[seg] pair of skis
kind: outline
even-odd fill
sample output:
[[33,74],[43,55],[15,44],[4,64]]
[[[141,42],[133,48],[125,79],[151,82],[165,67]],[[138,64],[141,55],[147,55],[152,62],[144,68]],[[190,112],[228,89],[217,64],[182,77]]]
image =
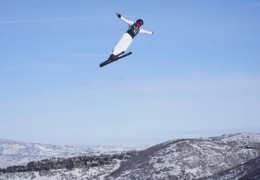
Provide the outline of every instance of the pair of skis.
[[118,60],[123,58],[132,54],[132,52],[129,52],[125,54],[124,50],[123,52],[122,52],[119,54],[114,57],[116,58],[105,60],[107,61],[102,62],[99,66],[102,67],[111,63]]

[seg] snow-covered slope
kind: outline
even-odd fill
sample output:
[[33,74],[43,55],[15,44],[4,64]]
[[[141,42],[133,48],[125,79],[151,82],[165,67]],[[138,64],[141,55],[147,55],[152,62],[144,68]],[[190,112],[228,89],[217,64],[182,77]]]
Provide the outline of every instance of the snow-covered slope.
[[[252,133],[236,133],[217,137],[194,139],[179,139],[163,143],[138,152],[129,159],[122,159],[110,158],[110,163],[102,163],[96,166],[96,162],[91,160],[87,161],[77,161],[83,157],[74,158],[73,162],[79,165],[83,163],[87,164],[87,166],[72,166],[77,168],[69,168],[23,172],[13,171],[17,173],[0,173],[0,180],[13,179],[30,179],[35,178],[40,180],[43,179],[82,179],[126,180],[131,179],[141,180],[146,179],[160,180],[163,179],[184,179],[188,180],[193,179],[237,179],[241,178],[247,179],[260,177],[260,134]],[[15,145],[15,149],[23,150],[19,145]],[[103,155],[102,160],[108,160]],[[66,159],[66,162],[71,162],[71,159]],[[54,161],[59,162],[64,165],[64,161]],[[52,162],[46,167],[52,167]],[[88,166],[88,162],[93,164]],[[62,148],[54,146],[58,149]],[[12,152],[11,150],[6,152]]]
[[113,154],[131,150],[137,150],[144,149],[146,146],[128,146],[124,145],[110,146],[109,145],[103,146],[62,146],[50,145],[35,143],[30,143],[11,141],[10,140],[0,139],[0,168],[11,166],[24,165],[31,161],[35,161],[55,157],[67,157],[82,156],[86,155],[88,156],[104,154]]
[[89,169],[84,168],[82,169],[79,168],[71,170],[63,169],[46,171],[30,172],[24,172],[14,173],[2,174],[2,176],[0,172],[0,180],[27,180],[31,179],[38,180],[85,180],[100,180],[105,178],[103,177],[109,174],[113,171],[117,169],[119,165],[119,162],[117,163],[101,167],[96,167]]
[[116,179],[120,180],[127,179],[196,179],[210,176],[221,172],[247,162],[248,161],[258,157],[260,153],[260,134],[238,133],[239,134],[225,135],[218,137],[202,139],[184,139],[166,142],[150,148],[144,151],[137,156],[127,161],[126,163],[122,164],[120,168],[107,177],[107,179]]
[[240,179],[249,180],[259,180],[260,178],[260,157],[258,157],[248,162],[230,169],[214,175],[210,177],[203,178],[202,180],[230,180],[228,179],[236,180]]

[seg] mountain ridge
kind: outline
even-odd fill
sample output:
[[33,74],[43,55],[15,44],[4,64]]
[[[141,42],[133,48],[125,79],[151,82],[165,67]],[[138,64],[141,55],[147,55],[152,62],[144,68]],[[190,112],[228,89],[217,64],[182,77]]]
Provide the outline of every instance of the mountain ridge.
[[[67,158],[62,162],[71,163],[63,169],[50,169],[26,172],[6,173],[0,173],[0,180],[5,179],[14,179],[19,177],[21,179],[33,178],[42,179],[59,179],[61,176],[64,179],[102,179],[106,180],[147,179],[188,179],[210,179],[233,179],[252,179],[256,177],[260,177],[260,133],[236,133],[234,134],[227,134],[220,136],[205,138],[193,138],[177,139],[161,143],[143,150],[137,152],[126,158],[120,159],[109,156],[101,156],[95,157],[94,164],[88,167],[81,166],[86,162],[83,157]],[[51,167],[52,161],[44,165],[44,163],[49,161],[43,161],[44,166]],[[37,167],[37,162],[35,162],[35,167]],[[38,162],[38,165],[42,163]]]
[[247,162],[259,156],[260,152],[260,134],[252,133],[235,133],[237,134],[223,135],[218,137],[189,139],[182,139],[170,141],[148,148],[148,149],[124,163],[115,171],[108,176],[107,179],[185,179],[196,179],[210,176]]
[[127,151],[136,150],[142,150],[148,146],[120,145],[111,145],[89,146],[78,146],[66,145],[62,146],[47,144],[21,142],[12,140],[0,139],[0,168],[8,167],[9,166],[26,165],[28,162],[51,158],[54,157],[65,157],[70,158],[68,157],[83,156],[88,156],[106,154],[113,154]]

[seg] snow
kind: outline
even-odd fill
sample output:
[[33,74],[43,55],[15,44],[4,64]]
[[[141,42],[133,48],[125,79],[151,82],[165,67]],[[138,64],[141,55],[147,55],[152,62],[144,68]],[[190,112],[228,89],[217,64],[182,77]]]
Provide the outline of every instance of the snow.
[[48,159],[54,157],[67,157],[82,156],[86,155],[86,156],[106,154],[114,154],[132,150],[143,150],[149,146],[120,145],[90,146],[60,146],[50,145],[35,143],[31,143],[19,142],[2,139],[0,139],[0,168],[11,166],[20,165],[25,165],[31,161],[36,161],[44,159]]
[[197,172],[201,171],[201,169],[197,167],[195,168],[186,169],[185,172],[189,174],[194,174],[194,176]]
[[95,167],[88,169],[79,169],[79,168],[71,170],[64,169],[56,170],[52,170],[44,172],[32,172],[24,173],[6,174],[2,176],[0,176],[0,180],[6,180],[6,178],[16,180],[25,180],[35,178],[33,179],[42,180],[47,180],[45,179],[52,180],[58,180],[63,178],[68,180],[73,179],[85,179],[89,180],[96,179],[101,180],[103,179],[112,172],[118,168],[119,168],[121,160],[117,160],[113,164],[101,167]]
[[[258,157],[258,150],[253,148],[244,148],[240,145],[251,145],[255,143],[260,143],[259,134],[242,133],[240,134],[233,134],[212,138],[190,139],[170,141],[160,144],[162,148],[156,147],[155,151],[149,150],[153,155],[145,160],[143,158],[142,161],[148,161],[149,173],[145,173],[148,169],[142,166],[142,164],[147,166],[145,162],[132,165],[134,167],[127,170],[122,170],[122,175],[114,179],[119,179],[121,178],[126,179],[131,177],[126,175],[129,173],[136,178],[140,176],[144,179],[166,179],[170,176],[179,179],[190,179],[206,177],[222,171],[228,168],[231,168],[254,158]],[[149,174],[153,174],[152,178]]]
[[221,141],[226,143],[234,141],[238,142],[242,144],[247,144],[253,142],[260,142],[260,134],[256,133],[236,133],[238,134],[227,135],[223,135]]
[[[138,179],[172,179],[192,179],[197,179],[212,175],[239,165],[244,163],[259,156],[259,149],[250,147],[256,144],[260,145],[260,134],[244,133],[236,133],[238,134],[225,135],[217,137],[198,139],[174,140],[156,146],[156,148],[150,148],[141,156],[134,157],[135,161],[126,162],[124,170],[120,165],[121,161],[118,160],[113,164],[100,167],[95,167],[88,169],[74,169],[70,171],[65,169],[59,170],[52,170],[45,174],[37,172],[23,173],[17,173],[11,176],[17,179],[27,179],[35,176],[37,180],[50,179],[61,179],[61,177],[66,177],[70,179],[74,178],[79,179],[103,179],[113,171],[118,170],[117,177],[110,176],[108,179],[113,180],[131,179],[131,177]],[[14,143],[13,149],[9,142],[4,142],[2,147],[0,142],[0,153],[3,149],[1,156],[0,165],[3,157],[3,161],[8,161],[9,155],[15,152],[28,153],[33,153],[33,156],[37,157],[37,153],[43,153],[40,155],[63,155],[67,156],[72,154],[81,153],[90,153],[102,154],[121,151],[132,148],[124,146],[110,147],[112,146],[98,146],[90,148],[66,146],[67,147],[51,146],[46,146],[39,144],[33,146],[33,149],[28,148],[25,144]],[[30,159],[27,156],[26,158],[20,159],[19,162],[25,162]],[[5,151],[7,155],[3,153]]]

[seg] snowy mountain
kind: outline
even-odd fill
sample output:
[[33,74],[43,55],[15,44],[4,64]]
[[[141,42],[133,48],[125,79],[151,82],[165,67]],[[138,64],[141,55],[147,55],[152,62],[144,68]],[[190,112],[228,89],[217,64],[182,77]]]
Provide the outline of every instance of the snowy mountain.
[[208,177],[217,174],[245,163],[258,157],[260,153],[260,134],[238,133],[239,134],[226,135],[211,138],[201,139],[183,139],[171,141],[151,147],[124,163],[115,171],[108,176],[107,179],[116,179],[120,180],[127,179],[196,179]]
[[35,143],[18,142],[4,139],[0,139],[0,168],[2,168],[10,166],[25,165],[29,162],[56,157],[61,157],[65,158],[68,157],[83,156],[87,155],[88,156],[104,154],[111,154],[123,152],[133,150],[140,150],[145,148],[148,146],[132,146],[120,145],[114,146],[110,145],[102,146],[62,146],[50,145]]
[[0,180],[5,179],[85,179],[125,180],[132,179],[142,180],[143,179],[195,179],[259,179],[260,175],[260,134],[252,133],[239,133],[235,134],[224,135],[217,137],[193,139],[180,139],[166,142],[138,152],[109,155],[93,156],[89,157],[85,156],[81,156],[72,158],[56,158],[28,163],[28,166],[14,167],[0,170]]

